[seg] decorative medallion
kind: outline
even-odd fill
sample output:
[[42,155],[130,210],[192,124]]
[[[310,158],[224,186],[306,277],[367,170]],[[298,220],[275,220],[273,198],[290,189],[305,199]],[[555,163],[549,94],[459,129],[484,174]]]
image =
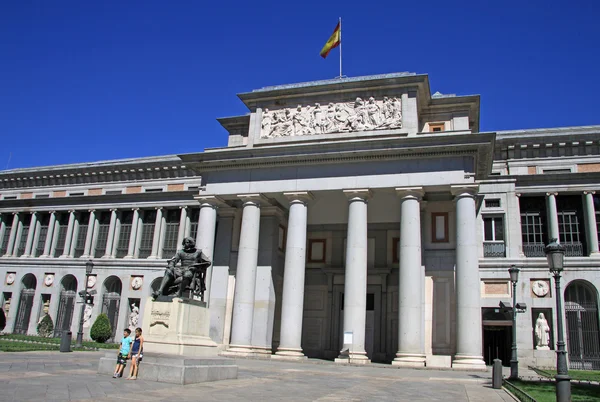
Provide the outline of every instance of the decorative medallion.
[[55,276],[53,273],[47,273],[44,278],[44,282],[45,286],[49,287],[53,284]]
[[97,280],[97,277],[94,275],[92,275],[88,277],[87,283],[87,287],[90,288],[94,288],[96,284]]
[[138,290],[142,287],[143,283],[143,277],[137,276],[136,277],[132,277],[131,284],[131,288],[134,290]]
[[16,277],[16,273],[10,272],[6,274],[6,284],[8,285],[12,285],[15,281]]
[[532,281],[531,286],[533,293],[538,297],[545,297],[549,292],[549,284],[547,281],[543,280],[534,280],[536,281]]

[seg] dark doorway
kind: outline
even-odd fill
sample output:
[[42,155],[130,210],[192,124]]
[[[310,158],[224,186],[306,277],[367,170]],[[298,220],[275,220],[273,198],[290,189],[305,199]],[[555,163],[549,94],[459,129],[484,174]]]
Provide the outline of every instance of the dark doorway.
[[54,336],[57,337],[61,337],[63,332],[69,332],[72,322],[75,304],[77,281],[73,275],[69,274],[64,277],[61,282],[61,289],[60,298]]
[[512,326],[491,326],[485,325],[483,331],[484,343],[484,358],[486,365],[492,365],[494,359],[501,359],[503,366],[510,366],[511,349],[512,339]]
[[28,274],[23,277],[22,286],[14,329],[14,333],[21,334],[27,334],[29,325],[37,281],[33,274]]

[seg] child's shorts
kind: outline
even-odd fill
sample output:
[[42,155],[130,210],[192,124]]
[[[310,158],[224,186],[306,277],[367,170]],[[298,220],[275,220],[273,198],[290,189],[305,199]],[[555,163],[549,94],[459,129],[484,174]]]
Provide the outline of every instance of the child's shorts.
[[143,354],[140,354],[138,358],[136,353],[135,355],[132,355],[132,361],[135,357],[136,361],[136,362],[138,365],[141,361],[142,363],[143,358]]
[[127,355],[126,355],[119,353],[117,359],[117,364],[119,364],[126,365],[127,359]]

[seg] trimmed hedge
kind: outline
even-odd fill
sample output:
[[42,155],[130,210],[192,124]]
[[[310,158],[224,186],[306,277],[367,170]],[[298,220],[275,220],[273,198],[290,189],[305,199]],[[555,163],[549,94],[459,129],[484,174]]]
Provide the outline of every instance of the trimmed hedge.
[[112,337],[112,331],[109,320],[107,314],[101,313],[97,318],[91,328],[90,335],[91,339],[99,343],[104,343]]
[[54,325],[52,320],[49,314],[46,314],[42,319],[37,326],[37,333],[42,337],[50,337],[53,335],[54,329]]

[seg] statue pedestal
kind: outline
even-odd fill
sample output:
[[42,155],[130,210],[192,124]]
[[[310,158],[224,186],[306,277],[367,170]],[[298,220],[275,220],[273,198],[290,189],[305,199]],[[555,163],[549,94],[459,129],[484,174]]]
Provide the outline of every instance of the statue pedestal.
[[150,298],[146,304],[143,321],[144,352],[184,356],[187,358],[201,356],[217,356],[219,350],[216,343],[210,339],[209,334],[210,315],[205,302],[188,299],[175,298],[163,301],[154,301]]

